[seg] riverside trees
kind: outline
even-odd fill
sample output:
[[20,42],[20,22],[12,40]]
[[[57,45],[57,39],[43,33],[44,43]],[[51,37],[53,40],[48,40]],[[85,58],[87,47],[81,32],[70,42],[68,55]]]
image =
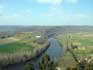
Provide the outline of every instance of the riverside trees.
[[[49,57],[49,55],[45,54],[44,55],[41,59],[41,60],[38,64],[38,70],[57,70],[56,67],[57,67],[57,63],[56,63],[50,59],[52,58]],[[24,70],[35,70],[33,65],[32,64],[28,64],[28,62],[25,66]]]
[[39,62],[39,66],[40,70],[56,70],[56,68],[57,64],[53,61],[50,59],[49,55],[45,54],[42,59],[40,63]]

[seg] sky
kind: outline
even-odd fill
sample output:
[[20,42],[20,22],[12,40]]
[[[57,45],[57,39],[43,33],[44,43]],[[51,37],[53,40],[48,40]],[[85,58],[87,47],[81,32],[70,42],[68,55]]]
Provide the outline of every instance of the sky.
[[0,0],[0,25],[93,25],[93,0]]

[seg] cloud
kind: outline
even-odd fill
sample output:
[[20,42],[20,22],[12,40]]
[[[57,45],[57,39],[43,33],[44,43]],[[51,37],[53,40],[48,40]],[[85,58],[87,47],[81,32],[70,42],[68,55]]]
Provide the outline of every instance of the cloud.
[[89,16],[85,14],[77,14],[74,16],[82,18],[87,18]]
[[1,12],[0,17],[1,18],[6,20],[7,19],[11,20],[12,19],[16,19],[27,18],[31,18],[33,16],[30,14],[33,14],[29,11],[31,10],[25,10],[24,12],[16,13],[6,14],[2,14]]
[[46,4],[56,5],[60,5],[63,1],[64,0],[36,0],[37,3]]
[[26,16],[32,16],[32,11],[29,9],[24,9],[26,10],[21,10],[23,11],[19,13],[19,15]]
[[67,3],[71,3],[74,4],[78,3],[79,0],[66,0]]
[[0,5],[0,16],[2,16],[4,11],[4,9],[3,5]]
[[43,16],[48,17],[46,16],[51,17],[58,17],[59,15],[59,17],[63,15],[64,12],[62,12],[64,11],[59,8],[55,7],[51,7],[48,11],[41,14]]
[[56,6],[60,5],[64,2],[74,4],[78,3],[79,0],[36,0],[37,3],[42,4],[48,4]]
[[4,8],[2,7],[4,6],[0,5],[0,9]]
[[16,12],[12,14],[8,15],[10,16],[15,17],[31,17],[32,15],[32,11],[29,9],[25,9],[27,10],[21,10],[21,12],[16,13]]
[[66,22],[68,21],[73,22],[74,20],[79,21],[89,18],[88,15],[89,17],[89,15],[81,13],[76,13],[70,14],[72,13],[67,13],[63,10],[59,8],[54,8],[56,7],[52,8],[54,7],[50,8],[51,9],[47,12],[41,14],[42,18],[43,17],[54,19],[58,19],[57,20],[61,19],[60,22],[62,19],[62,23],[63,21]]

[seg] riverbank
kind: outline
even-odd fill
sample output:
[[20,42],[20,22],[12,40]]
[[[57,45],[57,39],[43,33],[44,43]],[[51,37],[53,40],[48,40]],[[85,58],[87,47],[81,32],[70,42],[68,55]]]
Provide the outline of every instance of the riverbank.
[[11,65],[19,63],[26,63],[24,62],[34,58],[35,57],[41,53],[39,52],[43,52],[41,51],[46,48],[46,45],[47,47],[49,43],[48,43],[47,39],[42,37],[38,38],[35,37],[37,36],[32,35],[35,33],[31,34],[33,33],[20,33],[18,34],[14,35],[16,36],[0,39],[0,41],[4,42],[2,43],[0,43],[0,65],[3,66]]
[[[59,44],[56,39],[52,38],[51,37],[48,41],[48,43],[46,47],[47,48],[43,48],[35,54],[38,54],[36,55],[31,59],[33,60],[27,60],[26,62],[18,64],[13,65],[9,65],[5,68],[7,68],[7,70],[25,70],[23,69],[25,64],[25,63],[29,63],[32,64],[35,69],[36,70],[38,70],[38,64],[42,58],[42,57],[45,53],[48,54],[52,61],[54,61],[54,62],[62,57],[62,48]],[[41,51],[42,51],[42,52],[41,53]]]
[[[85,62],[87,58],[87,61],[89,57],[92,62],[93,60],[92,56],[93,58],[92,54],[93,54],[91,51],[93,50],[93,47],[91,47],[93,44],[93,40],[92,42],[93,37],[93,33],[69,33],[67,34],[60,34],[58,37],[59,42],[63,44],[63,48],[65,52],[65,56],[64,54],[63,58],[61,58],[58,62],[60,68],[62,68],[62,70],[64,70],[68,68],[78,68],[77,65],[78,64],[75,59],[76,58],[78,61],[82,63],[85,59]],[[68,51],[67,47],[68,45],[68,49],[69,48],[73,51],[73,54],[70,52]],[[75,57],[74,59],[73,55],[74,54],[75,56]]]
[[[30,62],[35,60],[44,54],[42,55],[48,48],[49,47],[49,43],[47,43],[45,46],[42,47],[41,49],[40,48],[33,54],[33,56],[32,55],[30,59],[24,61],[21,61],[17,63],[13,63],[13,64],[7,64],[7,65],[3,65],[3,66],[1,64],[0,69],[3,69],[4,68],[4,69],[8,69],[8,70],[17,70],[17,69],[12,69],[13,66],[15,68],[15,67],[19,67],[19,68],[21,67],[24,68],[25,63]],[[21,66],[19,67],[19,66]],[[19,70],[20,70],[20,69]]]

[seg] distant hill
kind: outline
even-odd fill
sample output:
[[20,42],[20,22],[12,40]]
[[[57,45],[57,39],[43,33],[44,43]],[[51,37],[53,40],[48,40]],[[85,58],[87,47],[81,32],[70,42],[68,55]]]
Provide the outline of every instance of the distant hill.
[[58,33],[71,32],[93,32],[93,26],[19,26],[15,25],[17,26],[11,26],[7,25],[5,26],[0,26],[0,32],[29,32],[33,31],[31,32],[36,31],[38,31],[41,32],[39,31],[43,32],[41,31],[48,33],[48,34],[51,33]]

